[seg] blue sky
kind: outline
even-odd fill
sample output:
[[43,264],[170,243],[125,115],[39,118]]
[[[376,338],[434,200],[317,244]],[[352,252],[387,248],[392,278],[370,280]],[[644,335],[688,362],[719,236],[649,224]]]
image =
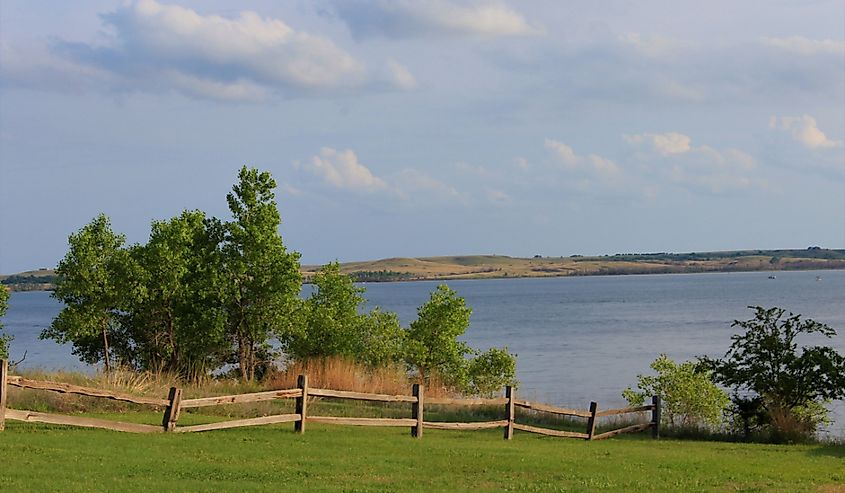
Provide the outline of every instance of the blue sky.
[[5,0],[0,5],[0,273],[51,266],[66,252],[66,237],[102,211],[131,242],[145,242],[151,221],[196,208],[226,219],[225,196],[243,163],[271,171],[276,179],[286,245],[303,253],[303,263],[449,254],[563,255],[661,251],[679,252],[749,248],[845,247],[845,2],[835,1],[695,2],[661,1],[479,1],[437,0],[273,2],[269,1],[138,2]]

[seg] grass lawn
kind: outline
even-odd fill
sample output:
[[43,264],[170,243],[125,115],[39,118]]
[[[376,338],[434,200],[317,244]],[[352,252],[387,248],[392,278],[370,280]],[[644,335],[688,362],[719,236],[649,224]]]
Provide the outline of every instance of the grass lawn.
[[142,435],[7,421],[7,430],[0,433],[0,491],[87,491],[212,491],[584,491],[588,490],[705,491],[802,491],[845,492],[845,447],[829,445],[769,445],[665,440],[651,441],[645,434],[596,442],[540,437],[517,431],[513,441],[505,443],[499,430],[468,432],[426,430],[423,440],[412,440],[406,428],[384,429],[309,424],[306,435],[295,435],[292,424],[225,430],[202,433]]

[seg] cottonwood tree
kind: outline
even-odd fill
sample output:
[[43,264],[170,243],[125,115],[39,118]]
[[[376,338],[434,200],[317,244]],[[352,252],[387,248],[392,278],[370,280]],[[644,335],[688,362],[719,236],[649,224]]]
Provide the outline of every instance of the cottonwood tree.
[[296,359],[321,358],[339,356],[371,366],[380,366],[401,360],[403,331],[395,314],[376,308],[367,314],[362,310],[366,300],[364,296],[365,289],[355,285],[351,277],[340,272],[340,265],[335,261],[322,267],[312,278],[314,290],[302,305],[302,323],[300,329],[292,333],[285,345],[286,354]]
[[172,371],[189,378],[201,377],[219,365],[224,341],[225,312],[222,308],[222,298],[219,245],[222,240],[222,229],[217,222],[207,219],[203,211],[184,211],[181,215],[166,221],[153,221],[148,244],[131,247],[130,254],[139,268],[133,273],[138,285],[124,319],[136,347],[136,367],[140,369]]
[[287,252],[278,230],[281,221],[274,195],[276,183],[268,172],[261,172],[244,166],[239,173],[239,181],[226,197],[234,220],[225,224],[226,238],[221,252],[228,285],[225,295],[227,312],[227,333],[234,347],[234,358],[243,381],[253,381],[257,366],[267,363],[270,336],[276,335],[283,339],[291,330],[301,284],[298,252]]
[[405,335],[405,356],[407,364],[418,373],[421,380],[427,384],[435,372],[445,383],[463,392],[477,394],[491,394],[505,385],[516,385],[515,374],[515,357],[507,352],[507,348],[494,348],[482,354],[458,339],[469,327],[471,309],[466,304],[464,299],[444,284],[437,287],[431,294],[429,300],[418,309],[418,319],[412,322]]
[[464,299],[446,285],[441,283],[430,295],[430,299],[418,309],[418,319],[411,323],[406,335],[405,353],[407,361],[411,367],[417,371],[421,380],[427,384],[434,371],[446,379],[447,383],[460,387],[465,387],[468,377],[465,357],[474,353],[467,344],[457,339],[469,328],[471,308],[467,307]]
[[101,213],[78,232],[69,236],[69,250],[56,269],[56,287],[52,296],[65,305],[50,327],[42,331],[41,338],[51,338],[60,343],[72,343],[73,350],[83,361],[93,364],[102,361],[107,372],[112,369],[113,353],[124,356],[130,352],[130,344],[121,332],[120,316],[126,304],[128,289],[126,283],[127,272],[131,270],[131,259],[124,247],[125,237],[112,231],[109,218]]

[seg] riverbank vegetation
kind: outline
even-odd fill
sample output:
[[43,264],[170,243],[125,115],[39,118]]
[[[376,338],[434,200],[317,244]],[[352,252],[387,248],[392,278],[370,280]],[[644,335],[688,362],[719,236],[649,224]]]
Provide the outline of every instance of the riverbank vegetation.
[[72,345],[72,350],[84,363],[102,364],[107,375],[117,368],[175,376],[188,381],[206,381],[210,376],[235,377],[247,383],[263,381],[288,366],[339,357],[375,370],[395,366],[429,386],[434,380],[458,393],[488,394],[515,382],[515,358],[504,348],[494,348],[483,353],[457,340],[468,329],[471,310],[457,293],[444,285],[438,286],[409,327],[402,327],[396,314],[377,308],[365,313],[365,291],[334,262],[320,268],[312,277],[314,288],[310,297],[301,300],[300,253],[287,250],[278,231],[281,219],[275,198],[275,182],[269,173],[243,167],[227,199],[231,218],[223,220],[197,210],[185,211],[170,220],[153,220],[149,240],[144,244],[127,244],[124,236],[112,230],[109,218],[102,213],[68,238],[69,250],[58,264],[53,295],[64,307],[41,337]]
[[768,309],[756,306],[754,318],[732,323],[741,330],[731,338],[732,343],[723,358],[700,357],[696,360],[677,364],[665,355],[659,357],[650,365],[657,375],[639,375],[636,390],[628,388],[622,393],[631,405],[640,405],[647,396],[659,395],[664,403],[663,421],[676,435],[749,440],[778,443],[812,441],[821,425],[830,423],[827,405],[832,400],[845,398],[845,357],[829,346],[803,343],[833,338],[836,334],[834,328],[776,307]]

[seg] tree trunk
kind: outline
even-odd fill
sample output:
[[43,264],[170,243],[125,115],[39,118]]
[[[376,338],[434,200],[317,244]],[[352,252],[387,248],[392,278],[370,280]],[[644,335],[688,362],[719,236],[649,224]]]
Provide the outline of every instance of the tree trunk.
[[111,371],[110,356],[107,327],[108,321],[104,319],[102,326],[102,330],[104,345],[104,354],[105,370],[108,375]]

